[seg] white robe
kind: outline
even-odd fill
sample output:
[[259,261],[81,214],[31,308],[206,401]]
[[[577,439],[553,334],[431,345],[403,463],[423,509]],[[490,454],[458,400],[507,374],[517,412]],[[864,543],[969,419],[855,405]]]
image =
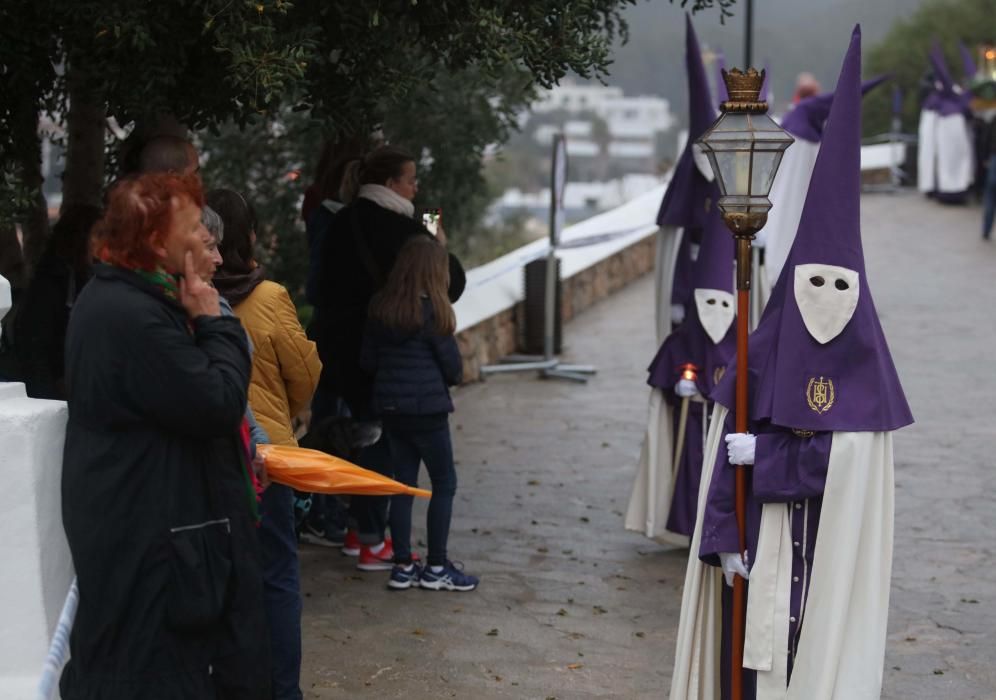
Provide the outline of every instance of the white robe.
[[724,406],[714,405],[705,447],[695,527],[691,540],[678,627],[674,665],[669,700],[720,700],[721,694],[720,676],[722,625],[721,585],[724,585],[721,570],[701,562],[698,556],[701,540],[703,515],[718,451],[724,435],[723,422],[727,413]]
[[[894,503],[894,478],[892,436],[889,432],[834,433],[814,556],[813,571],[791,684],[785,688],[792,547],[785,504],[764,504],[760,536],[751,571],[745,646],[745,666],[758,669],[758,700],[874,700],[881,696],[892,558]],[[685,581],[670,699],[675,700],[718,700],[721,627],[720,569],[702,564],[697,557],[708,486],[700,491],[699,511]],[[717,405],[706,445],[703,484],[709,483],[723,435],[726,409]]]
[[[647,537],[669,544],[685,547],[688,543],[688,537],[667,532],[665,528],[670,509],[674,485],[671,466],[673,459],[673,411],[659,389],[652,389],[649,400],[648,425],[641,450],[641,455],[624,522],[626,529],[643,533]],[[662,226],[658,229],[655,266],[655,323],[658,347],[671,334],[671,302],[675,263],[682,240],[683,227]]]
[[748,328],[750,332],[756,329],[764,308],[770,295],[771,287],[767,284],[766,273],[766,266],[762,266],[760,260],[760,247],[755,245],[752,250],[752,270]]
[[931,110],[922,110],[918,130],[918,190],[923,193],[937,192],[946,193],[962,193],[971,186],[974,176],[974,154],[970,129],[963,114],[942,116]]
[[658,347],[671,332],[671,302],[675,265],[683,234],[683,228],[668,226],[658,228],[655,265],[655,314],[657,343]]
[[[638,532],[661,543],[687,548],[689,544],[688,536],[668,531],[666,527],[673,498],[677,474],[674,470],[675,435],[674,430],[674,410],[664,397],[662,389],[653,388],[650,396],[647,428],[639,463],[624,521],[626,529]],[[701,405],[703,399],[697,396],[690,399]]]
[[794,241],[801,217],[820,144],[797,138],[784,154],[769,195],[772,205],[766,224],[760,233],[764,240],[765,254],[764,271],[769,292],[776,282]]

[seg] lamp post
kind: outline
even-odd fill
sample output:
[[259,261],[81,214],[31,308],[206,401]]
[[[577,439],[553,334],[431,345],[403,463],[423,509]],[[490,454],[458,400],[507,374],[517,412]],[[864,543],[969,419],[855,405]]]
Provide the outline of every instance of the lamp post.
[[[755,234],[764,227],[771,205],[768,195],[783,154],[794,140],[767,115],[767,104],[758,100],[765,74],[750,67],[746,72],[735,69],[722,72],[730,98],[720,106],[722,114],[698,141],[709,160],[720,190],[718,205],[725,223],[734,235],[736,243],[736,281],[738,302],[737,323],[737,362],[735,416],[736,431],[743,434],[748,428],[747,384],[748,326],[752,266],[751,243]],[[732,618],[731,700],[742,700],[742,670],[746,600],[744,580],[736,575],[734,582]],[[746,468],[735,464],[736,492],[736,510],[740,552],[746,550]]]

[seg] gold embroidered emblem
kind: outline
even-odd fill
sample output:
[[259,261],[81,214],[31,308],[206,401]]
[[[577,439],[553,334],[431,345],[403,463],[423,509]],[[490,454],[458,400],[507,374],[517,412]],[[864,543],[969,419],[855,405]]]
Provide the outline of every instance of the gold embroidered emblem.
[[726,370],[726,366],[718,366],[714,369],[713,376],[713,381],[714,385],[719,383],[724,375]]
[[819,414],[825,413],[831,409],[835,401],[835,388],[832,380],[820,376],[819,379],[813,377],[809,380],[806,391],[806,396],[809,407],[815,412]]
[[799,429],[792,429],[793,434],[801,438],[810,438],[816,435],[814,431]]

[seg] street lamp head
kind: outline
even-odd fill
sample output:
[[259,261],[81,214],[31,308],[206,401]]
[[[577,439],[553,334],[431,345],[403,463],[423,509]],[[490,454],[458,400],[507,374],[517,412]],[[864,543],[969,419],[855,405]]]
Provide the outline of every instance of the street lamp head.
[[721,193],[718,204],[727,225],[737,236],[751,237],[762,228],[771,205],[768,196],[783,153],[795,140],[767,115],[767,103],[758,100],[765,74],[752,68],[744,72],[736,69],[722,72],[730,98],[721,105],[722,114],[697,142],[709,159]]

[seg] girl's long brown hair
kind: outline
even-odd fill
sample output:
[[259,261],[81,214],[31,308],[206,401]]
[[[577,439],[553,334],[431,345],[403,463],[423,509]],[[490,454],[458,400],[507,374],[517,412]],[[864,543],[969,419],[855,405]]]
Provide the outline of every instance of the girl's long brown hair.
[[448,296],[449,281],[449,258],[443,246],[430,237],[418,235],[411,238],[402,248],[394,264],[384,287],[372,299],[369,312],[370,317],[379,321],[389,328],[408,331],[418,331],[424,324],[422,301],[423,296],[428,296],[434,313],[434,331],[441,335],[450,335],[455,332],[456,324],[455,315]]

